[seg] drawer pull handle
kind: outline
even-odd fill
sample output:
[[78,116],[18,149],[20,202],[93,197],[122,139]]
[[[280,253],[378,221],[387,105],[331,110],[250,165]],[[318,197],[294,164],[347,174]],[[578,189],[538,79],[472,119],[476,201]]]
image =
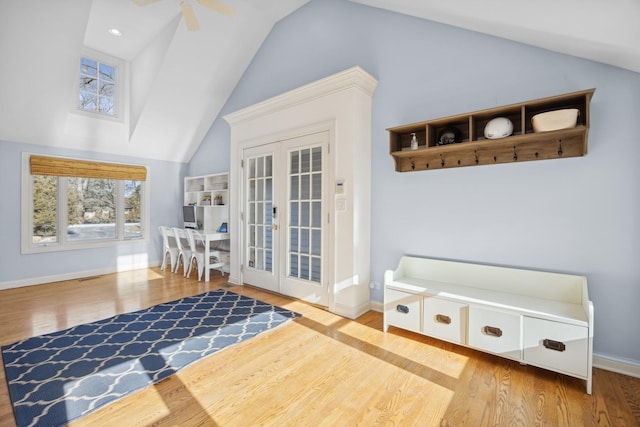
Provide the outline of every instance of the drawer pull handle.
[[408,314],[409,312],[409,307],[405,305],[398,304],[396,307],[396,310],[401,313]]
[[548,339],[544,339],[543,342],[544,347],[548,349],[558,351],[560,352],[565,351],[566,347],[564,343],[559,341],[556,341]]
[[500,328],[496,327],[488,326],[484,326],[482,330],[487,335],[497,337],[501,337],[502,335],[502,331]]
[[435,317],[436,322],[448,325],[451,324],[451,318],[448,316],[441,314],[437,314]]

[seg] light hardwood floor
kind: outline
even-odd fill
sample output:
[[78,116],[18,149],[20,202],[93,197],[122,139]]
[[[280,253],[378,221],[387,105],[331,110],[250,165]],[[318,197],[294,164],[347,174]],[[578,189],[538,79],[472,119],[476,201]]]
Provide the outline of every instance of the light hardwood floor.
[[[136,393],[74,422],[73,426],[378,426],[640,426],[640,380],[598,369],[594,370],[593,396],[586,395],[582,381],[393,328],[383,334],[381,313],[370,312],[353,321],[332,314],[319,308],[250,287],[230,286],[229,290],[303,313],[302,317],[206,358],[158,384]],[[5,345],[24,338],[51,332],[226,286],[225,278],[216,278],[207,284],[154,268],[144,270],[0,291],[0,344]],[[0,426],[15,426],[3,371],[0,383]]]

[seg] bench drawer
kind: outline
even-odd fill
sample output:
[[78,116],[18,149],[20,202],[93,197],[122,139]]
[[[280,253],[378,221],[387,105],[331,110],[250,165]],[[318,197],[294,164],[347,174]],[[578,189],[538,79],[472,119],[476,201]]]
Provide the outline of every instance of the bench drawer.
[[466,340],[467,309],[468,305],[452,301],[445,300],[430,296],[426,296],[423,301],[423,310],[424,314],[423,327],[423,333],[430,336],[456,343],[465,344]]
[[421,331],[420,325],[421,315],[421,304],[422,296],[393,289],[387,288],[385,291],[385,322],[386,324],[417,332]]
[[524,317],[524,361],[544,367],[583,377],[588,377],[588,328],[584,327],[529,317]]
[[476,348],[506,357],[519,360],[522,356],[521,345],[521,328],[522,316],[516,314],[497,311],[473,306],[469,308],[469,345]]

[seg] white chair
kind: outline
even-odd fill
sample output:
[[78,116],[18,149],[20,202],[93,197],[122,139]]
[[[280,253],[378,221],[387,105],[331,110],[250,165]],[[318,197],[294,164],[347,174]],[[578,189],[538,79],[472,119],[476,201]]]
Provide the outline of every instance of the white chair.
[[204,272],[205,264],[205,253],[204,240],[202,236],[199,232],[195,230],[187,229],[186,231],[191,253],[189,261],[189,266],[187,272],[186,277],[189,277],[192,269],[193,263],[195,260],[198,270],[198,281],[201,281]]
[[172,229],[168,227],[164,226],[159,226],[159,229],[162,236],[163,244],[163,259],[161,267],[161,271],[165,270],[167,263],[167,255],[169,255],[170,270],[173,271],[176,265],[178,258],[179,253],[179,249],[177,245],[175,235]]
[[174,227],[173,229],[178,250],[177,262],[174,270],[174,274],[178,272],[181,261],[183,265],[183,276],[186,277],[187,273],[187,262],[191,257],[191,250],[188,243],[188,239],[186,231],[183,229]]

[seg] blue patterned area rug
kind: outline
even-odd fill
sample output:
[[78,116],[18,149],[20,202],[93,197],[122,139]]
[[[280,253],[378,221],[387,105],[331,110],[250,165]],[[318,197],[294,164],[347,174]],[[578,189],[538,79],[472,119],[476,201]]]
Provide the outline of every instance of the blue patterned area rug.
[[181,369],[228,346],[241,342],[299,316],[300,314],[225,290],[216,290],[96,322],[77,326],[63,331],[27,339],[2,348],[2,355],[17,426],[53,426],[64,425],[97,409],[166,378]]

